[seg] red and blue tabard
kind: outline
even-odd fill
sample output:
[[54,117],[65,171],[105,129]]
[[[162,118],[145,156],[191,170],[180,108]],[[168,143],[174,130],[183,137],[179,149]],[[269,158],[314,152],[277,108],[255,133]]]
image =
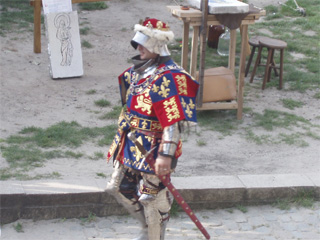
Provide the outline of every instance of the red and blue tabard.
[[[117,151],[116,161],[118,160],[126,166],[130,168],[149,173],[155,173],[145,161],[139,170],[140,164],[143,158],[142,154],[132,141],[127,138],[126,134],[121,133],[126,132],[133,131],[137,139],[144,147],[148,151],[153,148],[155,148],[153,152],[154,159],[156,159],[161,138],[161,133],[164,128],[182,120],[196,122],[196,97],[199,85],[187,72],[177,65],[171,59],[164,64],[161,64],[151,75],[139,80],[135,85],[131,83],[138,77],[136,72],[131,67],[119,76],[120,91],[122,96],[122,103],[127,105],[127,112],[121,114],[119,121],[119,130],[111,147],[108,154],[108,160]],[[176,159],[182,154],[181,149],[182,145],[180,141],[178,145],[175,155]]]

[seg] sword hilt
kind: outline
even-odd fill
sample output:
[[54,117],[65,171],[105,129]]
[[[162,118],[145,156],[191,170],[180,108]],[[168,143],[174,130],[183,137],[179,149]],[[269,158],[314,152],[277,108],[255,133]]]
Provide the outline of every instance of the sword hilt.
[[147,152],[143,146],[141,144],[136,138],[135,134],[133,132],[129,132],[127,136],[128,136],[129,140],[131,140],[137,147],[141,153],[145,156],[146,156]]

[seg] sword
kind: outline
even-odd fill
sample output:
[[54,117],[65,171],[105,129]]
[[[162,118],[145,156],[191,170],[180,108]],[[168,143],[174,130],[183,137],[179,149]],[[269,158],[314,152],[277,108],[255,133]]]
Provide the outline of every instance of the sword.
[[[186,202],[178,191],[173,185],[170,180],[170,174],[166,174],[168,175],[157,175],[160,180],[168,189],[172,194],[177,202],[182,208],[185,212],[195,224],[201,232],[206,238],[206,239],[210,239],[210,235],[209,234],[196,216],[193,212],[189,205]],[[144,147],[138,142],[134,134],[135,133],[130,132],[127,137],[134,143],[144,156],[144,160],[142,161],[146,161],[154,170],[154,163],[151,152],[155,149],[154,148],[149,151],[146,151]],[[141,165],[142,166],[140,163],[139,169]]]

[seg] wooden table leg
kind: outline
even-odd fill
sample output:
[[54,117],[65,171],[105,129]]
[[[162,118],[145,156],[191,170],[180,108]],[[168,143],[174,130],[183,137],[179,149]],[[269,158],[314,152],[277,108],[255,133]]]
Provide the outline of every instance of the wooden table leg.
[[188,50],[189,34],[189,29],[190,25],[189,22],[184,21],[183,27],[183,31],[182,48],[181,65],[185,70],[187,70],[188,64],[188,54],[189,48]]
[[199,38],[200,26],[194,26],[193,29],[192,47],[191,52],[190,69],[190,74],[195,78],[196,78],[197,64],[198,46]]
[[240,63],[239,69],[238,84],[238,94],[237,101],[238,105],[237,114],[237,119],[240,120],[242,119],[243,103],[244,82],[246,55],[246,50],[248,39],[247,30],[248,32],[248,25],[243,25],[242,28],[241,44]]
[[229,59],[228,66],[234,74],[235,66],[235,62],[236,46],[236,29],[234,29],[230,31],[230,36],[229,53]]
[[41,53],[41,0],[35,0],[34,3],[34,52],[37,53]]

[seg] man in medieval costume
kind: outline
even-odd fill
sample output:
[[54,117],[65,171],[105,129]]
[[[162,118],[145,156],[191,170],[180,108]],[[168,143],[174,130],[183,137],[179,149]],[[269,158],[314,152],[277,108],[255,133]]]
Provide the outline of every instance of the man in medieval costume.
[[[139,220],[142,230],[137,240],[164,240],[166,225],[169,219],[169,213],[173,199],[172,195],[159,179],[158,176],[167,175],[174,171],[178,158],[182,152],[182,146],[180,135],[183,123],[187,121],[196,122],[196,111],[195,100],[199,84],[184,70],[171,59],[167,44],[174,39],[174,35],[167,24],[156,19],[147,19],[134,27],[135,34],[130,44],[139,51],[139,55],[132,58],[133,66],[124,71],[119,77],[121,99],[124,107],[118,121],[119,127],[116,135],[108,153],[108,161],[113,158],[114,171],[110,180],[107,185],[106,191],[114,196],[118,202],[124,206],[132,216]],[[153,167],[145,160],[146,152],[149,153],[154,163]],[[134,135],[134,140],[127,135]]]

